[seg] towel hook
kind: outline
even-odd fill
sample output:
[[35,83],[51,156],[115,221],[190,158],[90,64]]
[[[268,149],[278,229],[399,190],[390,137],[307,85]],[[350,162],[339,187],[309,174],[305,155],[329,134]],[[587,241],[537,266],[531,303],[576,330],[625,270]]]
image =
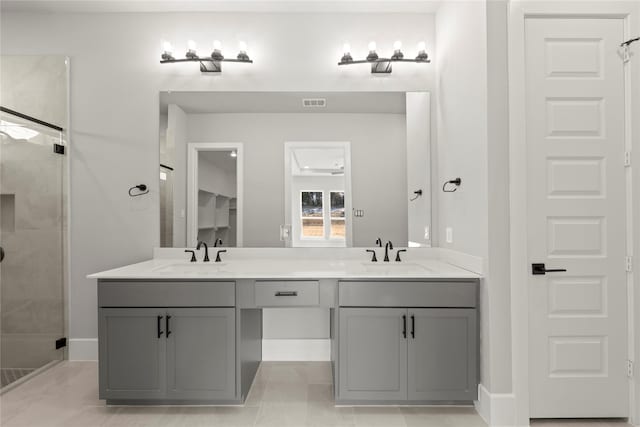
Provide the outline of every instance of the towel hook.
[[415,201],[415,200],[423,195],[423,193],[422,189],[419,189],[413,192],[415,195],[414,197],[409,199],[409,201]]
[[[457,178],[452,180],[447,181],[443,184],[442,191],[445,192],[454,192],[458,190],[458,188],[461,184],[461,178]],[[446,188],[450,184],[456,185],[455,186],[455,187]]]
[[[130,197],[135,197],[143,195],[149,193],[148,187],[144,184],[140,184],[130,188],[128,192]],[[137,195],[132,192],[137,189],[138,191]]]

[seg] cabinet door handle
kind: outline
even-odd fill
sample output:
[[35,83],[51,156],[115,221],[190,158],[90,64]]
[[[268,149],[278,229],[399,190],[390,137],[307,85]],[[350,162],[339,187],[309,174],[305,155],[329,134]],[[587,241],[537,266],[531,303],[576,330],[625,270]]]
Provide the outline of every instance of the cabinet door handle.
[[411,329],[411,335],[414,340],[415,338],[415,315],[412,314],[411,317],[411,324],[412,322]]
[[402,316],[403,320],[403,336],[406,340],[407,336],[407,316],[405,315]]
[[158,340],[162,336],[163,332],[161,329],[161,323],[163,316],[157,316],[157,336]]
[[166,334],[167,338],[169,337],[172,332],[171,333],[170,326],[170,320],[172,316],[167,315],[166,318]]
[[274,295],[278,297],[283,296],[297,296],[299,292],[295,291],[277,291]]

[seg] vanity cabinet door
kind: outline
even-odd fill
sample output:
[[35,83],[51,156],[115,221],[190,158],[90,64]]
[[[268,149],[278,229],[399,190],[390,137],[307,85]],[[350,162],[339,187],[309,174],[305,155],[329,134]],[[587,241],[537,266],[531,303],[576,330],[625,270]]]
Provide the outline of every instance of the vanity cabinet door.
[[355,400],[392,401],[405,400],[407,396],[407,340],[404,333],[407,310],[402,308],[339,308],[339,400]]
[[99,326],[100,330],[99,353],[100,399],[150,399],[164,397],[165,391],[165,349],[164,322],[165,310],[158,308],[101,308],[99,312]]
[[167,399],[214,400],[231,400],[235,398],[236,371],[235,366],[235,308],[168,308],[167,313]]
[[476,310],[472,309],[409,309],[408,370],[408,400],[449,401],[471,401],[477,399],[477,373],[478,355]]

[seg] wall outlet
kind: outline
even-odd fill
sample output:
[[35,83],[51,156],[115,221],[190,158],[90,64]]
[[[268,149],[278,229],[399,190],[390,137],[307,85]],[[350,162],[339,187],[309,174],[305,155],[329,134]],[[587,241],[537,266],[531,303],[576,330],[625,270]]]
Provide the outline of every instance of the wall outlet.
[[280,241],[286,241],[290,240],[291,230],[291,226],[287,224],[280,226]]
[[446,238],[446,243],[453,243],[453,229],[450,227],[446,227],[445,233],[446,235],[445,240]]
[[358,209],[354,209],[353,211],[354,217],[364,217],[364,210]]
[[430,238],[430,231],[428,226],[427,225],[424,229],[424,238],[425,240],[429,240]]

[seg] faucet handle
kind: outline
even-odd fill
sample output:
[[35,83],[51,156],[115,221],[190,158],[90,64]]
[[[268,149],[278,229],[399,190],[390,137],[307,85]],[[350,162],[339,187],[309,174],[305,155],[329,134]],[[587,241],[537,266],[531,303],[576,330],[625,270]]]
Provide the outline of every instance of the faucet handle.
[[375,250],[371,249],[367,249],[366,252],[371,252],[372,254],[371,262],[377,262],[377,259]]
[[225,249],[223,250],[218,250],[216,256],[215,262],[220,262],[222,261],[220,257],[220,253],[224,253],[228,251]]
[[375,242],[375,243],[378,247],[382,247],[383,246],[382,241],[380,237],[378,237]]
[[400,253],[403,252],[407,252],[407,250],[405,249],[399,249],[401,250],[397,250],[396,255],[395,261],[397,262],[401,262],[402,261],[400,257]]
[[191,253],[191,257],[190,262],[196,262],[197,260],[195,255],[195,251],[193,250],[188,250],[188,249],[183,252],[187,253]]

